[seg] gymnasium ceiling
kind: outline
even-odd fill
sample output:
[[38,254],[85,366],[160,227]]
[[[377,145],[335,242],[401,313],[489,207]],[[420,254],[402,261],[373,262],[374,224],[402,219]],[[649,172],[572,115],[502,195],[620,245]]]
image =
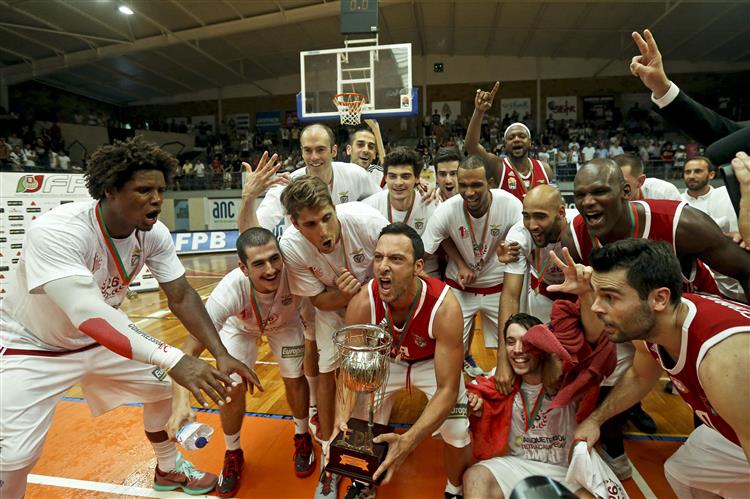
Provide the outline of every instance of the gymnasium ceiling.
[[[108,102],[119,104],[238,84],[247,84],[299,72],[299,51],[342,47],[344,39],[339,30],[340,2],[321,0],[124,0],[135,13],[129,17],[117,12],[118,0],[0,0],[0,77],[9,85],[31,79]],[[625,62],[636,50],[630,39],[630,31],[653,27],[665,60],[750,63],[750,1],[707,1],[673,0],[645,1],[593,0],[576,2],[517,0],[380,0],[379,15],[380,44],[412,42],[414,55],[500,55],[524,57],[559,57],[602,58]]]

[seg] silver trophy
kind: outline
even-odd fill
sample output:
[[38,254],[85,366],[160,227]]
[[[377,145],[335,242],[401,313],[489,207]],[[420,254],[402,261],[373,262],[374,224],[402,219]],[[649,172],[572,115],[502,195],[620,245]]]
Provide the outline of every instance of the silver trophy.
[[382,328],[374,325],[363,324],[349,326],[339,329],[333,333],[333,341],[336,347],[339,363],[338,381],[341,385],[338,390],[345,388],[356,393],[368,394],[368,422],[351,417],[347,424],[348,430],[341,433],[331,445],[330,458],[327,470],[372,483],[372,475],[385,457],[387,450],[387,444],[374,444],[373,439],[376,434],[386,433],[392,431],[388,426],[375,424],[374,419],[376,392],[384,386],[389,370],[389,356],[392,340],[391,335]]

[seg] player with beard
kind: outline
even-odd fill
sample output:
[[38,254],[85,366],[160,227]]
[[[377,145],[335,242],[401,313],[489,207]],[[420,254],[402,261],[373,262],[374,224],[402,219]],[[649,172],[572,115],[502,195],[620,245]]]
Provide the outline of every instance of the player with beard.
[[625,181],[630,187],[630,200],[655,199],[666,199],[680,201],[681,199],[678,189],[672,183],[659,179],[645,176],[644,171],[643,161],[637,156],[630,154],[621,154],[611,158],[622,170]]
[[381,166],[373,163],[377,157],[383,163],[385,155],[385,150],[378,122],[372,119],[365,119],[364,121],[369,128],[361,127],[354,130],[349,134],[349,138],[346,147],[346,153],[352,163],[360,166],[373,176],[373,178],[378,185],[383,186],[383,170]]
[[681,194],[681,199],[690,205],[710,215],[725,232],[738,232],[738,218],[725,186],[717,188],[712,187],[710,183],[716,175],[716,168],[708,158],[699,156],[692,158],[685,163],[683,177],[687,189]]
[[529,190],[538,185],[551,183],[555,181],[555,174],[549,165],[529,157],[529,152],[532,146],[530,131],[526,125],[519,122],[509,125],[504,132],[504,149],[507,155],[502,161],[495,155],[487,151],[480,143],[482,118],[492,105],[496,94],[501,84],[496,81],[494,87],[488,92],[477,89],[475,95],[475,109],[467,129],[465,148],[469,154],[478,155],[482,157],[500,173],[496,179],[498,186],[516,196],[519,200],[523,199]]
[[[294,295],[309,297],[316,310],[316,341],[318,352],[319,377],[317,395],[323,455],[327,452],[334,423],[336,354],[331,333],[344,325],[344,315],[346,306],[359,290],[362,284],[372,278],[372,258],[380,231],[389,222],[371,206],[357,202],[334,205],[327,187],[320,178],[304,175],[293,180],[283,191],[281,201],[293,224],[282,236],[280,245],[289,277],[290,290]],[[339,475],[322,472],[316,491],[316,498],[337,498]]]
[[576,176],[574,182],[574,192],[576,207],[580,214],[571,221],[568,229],[563,235],[562,241],[577,261],[588,263],[588,257],[593,249],[617,240],[632,238],[662,240],[671,244],[681,264],[686,285],[688,290],[719,294],[715,280],[705,265],[739,281],[747,297],[750,286],[750,254],[724,236],[719,227],[707,215],[681,202],[665,200],[654,200],[630,201],[630,187],[625,181],[620,168],[612,160],[596,159],[583,166]]
[[[208,406],[202,391],[220,405],[230,401],[226,387],[238,385],[228,376],[235,371],[250,383],[260,386],[256,376],[246,366],[231,356],[223,345],[199,297],[186,278],[167,227],[158,220],[166,186],[178,162],[155,145],[137,137],[98,148],[88,162],[84,180],[93,201],[63,204],[31,222],[24,244],[24,251],[8,285],[8,292],[0,303],[0,381],[0,442],[0,496],[10,499],[23,498],[28,474],[38,460],[58,401],[69,389],[80,383],[93,415],[99,415],[126,403],[143,403],[143,427],[157,457],[153,488],[164,491],[181,489],[191,494],[205,494],[214,488],[216,476],[198,471],[178,453],[164,428],[171,413],[171,387],[167,375],[193,393],[201,405]],[[172,312],[192,335],[205,344],[217,360],[217,369],[143,332],[119,309],[133,279],[146,264],[165,294]]]
[[[362,201],[377,210],[391,222],[403,222],[413,228],[420,236],[425,230],[427,221],[436,209],[436,205],[426,203],[422,194],[416,187],[422,168],[422,163],[414,151],[403,147],[399,147],[390,152],[385,158],[383,164],[387,189],[380,192]],[[424,262],[424,272],[431,277],[439,277],[438,260],[437,255],[429,255]]]
[[[578,212],[574,210],[566,210],[564,200],[557,187],[549,185],[541,185],[531,190],[523,201],[522,221],[515,224],[510,230],[501,248],[500,261],[506,263],[503,280],[503,292],[501,297],[499,323],[503,324],[521,309],[521,300],[527,296],[529,314],[540,319],[548,323],[553,300],[560,299],[576,301],[577,297],[568,293],[552,292],[547,289],[548,285],[561,284],[564,279],[562,272],[550,257],[550,251],[554,250],[557,254],[561,254],[562,245],[560,238],[567,225],[567,220],[573,218]],[[522,292],[529,275],[527,293]]]
[[438,150],[434,160],[436,172],[436,182],[439,190],[441,201],[445,201],[458,193],[457,186],[457,171],[462,158],[461,153],[455,148],[444,147]]
[[[498,310],[502,288],[503,266],[497,259],[497,250],[511,226],[521,220],[522,203],[508,192],[498,189],[490,189],[490,183],[494,181],[493,169],[479,156],[470,156],[459,166],[457,178],[460,196],[455,196],[440,204],[428,223],[423,237],[427,254],[434,254],[442,243],[449,257],[445,280],[453,289],[460,303],[464,316],[464,341],[466,354],[469,354],[473,335],[473,317],[481,312],[485,348],[498,348]],[[501,349],[501,367],[510,384],[510,372]]]
[[[424,263],[423,242],[414,229],[402,223],[394,223],[382,229],[375,250],[373,264],[374,278],[350,301],[346,315],[347,324],[378,324],[391,334],[394,341],[390,354],[389,376],[378,405],[375,421],[386,425],[397,393],[411,385],[427,395],[428,403],[413,426],[403,434],[390,433],[376,437],[375,442],[387,442],[389,446],[386,458],[376,472],[374,478],[385,473],[385,482],[389,481],[400,466],[423,440],[439,433],[444,442],[445,465],[448,476],[445,498],[462,497],[461,478],[471,459],[470,439],[466,414],[466,392],[461,374],[463,351],[462,335],[462,313],[458,302],[448,286],[439,280],[421,276]],[[355,481],[351,497],[374,497],[373,490]],[[347,421],[348,414],[338,414],[337,419]]]
[[591,309],[605,324],[604,331],[613,342],[629,342],[638,340],[636,357],[631,367],[605,400],[577,429],[576,438],[585,439],[591,447],[599,439],[599,428],[603,422],[645,397],[657,382],[665,369],[682,397],[705,424],[694,430],[684,445],[665,462],[665,474],[677,497],[746,497],[750,484],[750,389],[747,378],[750,367],[750,307],[713,296],[683,293],[680,263],[668,244],[638,239],[618,241],[591,252],[590,260],[594,270],[590,281],[597,296]]

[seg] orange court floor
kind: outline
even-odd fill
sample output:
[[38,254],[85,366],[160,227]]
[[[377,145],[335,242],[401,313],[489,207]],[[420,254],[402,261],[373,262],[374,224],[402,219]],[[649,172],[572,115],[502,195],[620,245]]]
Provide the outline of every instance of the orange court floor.
[[[134,405],[121,407],[97,418],[91,416],[80,389],[75,386],[58,406],[41,458],[29,477],[26,498],[196,497],[178,492],[157,492],[151,489],[155,463],[152,450],[143,433],[141,407]],[[242,430],[242,441],[245,457],[242,485],[236,497],[244,498],[311,498],[317,481],[317,472],[304,479],[296,478],[293,469],[293,426],[275,361],[265,342],[260,349],[256,370],[267,391],[247,396],[246,415]],[[633,498],[669,498],[674,496],[663,475],[663,464],[692,430],[692,418],[689,410],[678,396],[664,393],[659,384],[644,401],[643,406],[655,419],[659,432],[655,435],[642,435],[629,426],[626,443],[627,453],[633,464],[633,478],[623,482],[628,493]],[[403,464],[392,483],[378,488],[378,498],[442,498],[445,481],[441,441],[428,438]],[[123,307],[135,323],[151,334],[178,346],[187,333],[168,309],[162,292],[148,292],[128,299]],[[230,254],[182,256],[190,282],[205,300],[223,275],[236,266],[236,258]],[[198,420],[209,424],[217,431],[205,449],[183,453],[200,469],[219,473],[222,465],[224,446],[218,412],[214,409],[196,409]],[[394,406],[391,420],[402,426],[414,423],[426,401],[419,392],[409,393],[403,392]],[[480,341],[475,341],[471,350],[481,367],[488,370],[494,363],[494,352],[483,348]],[[348,484],[344,481],[339,492],[342,498]]]

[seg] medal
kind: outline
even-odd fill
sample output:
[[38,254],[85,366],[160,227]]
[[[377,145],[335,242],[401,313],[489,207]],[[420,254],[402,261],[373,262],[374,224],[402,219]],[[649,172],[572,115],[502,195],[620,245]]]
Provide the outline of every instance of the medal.
[[514,443],[515,447],[521,447],[523,443],[523,437],[519,435],[515,438]]

